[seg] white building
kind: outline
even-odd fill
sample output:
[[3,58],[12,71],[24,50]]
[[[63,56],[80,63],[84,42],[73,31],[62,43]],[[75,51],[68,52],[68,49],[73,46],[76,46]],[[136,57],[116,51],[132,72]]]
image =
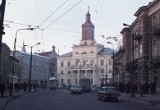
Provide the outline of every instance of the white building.
[[[50,74],[50,70],[51,58],[43,56],[41,56],[37,54],[33,54],[32,57],[32,62],[31,79],[31,83],[37,83],[41,86],[39,87],[47,87],[49,82]],[[30,58],[31,54],[27,53],[26,54],[25,48],[23,45],[22,51],[16,51],[15,53],[15,57],[20,61],[19,64],[19,73],[20,81],[21,83],[25,82],[28,83],[29,76],[30,62]]]
[[57,75],[59,82],[59,84],[67,84],[65,85],[72,84],[79,84],[79,79],[82,78],[90,78],[92,84],[97,84],[103,82],[108,82],[112,81],[112,60],[111,55],[112,57],[113,50],[109,48],[106,48],[102,45],[97,43],[94,39],[94,26],[91,21],[90,19],[90,15],[89,10],[88,13],[86,15],[86,20],[84,24],[82,24],[82,40],[81,40],[79,45],[73,45],[72,50],[72,52],[67,53],[58,57],[57,58]]

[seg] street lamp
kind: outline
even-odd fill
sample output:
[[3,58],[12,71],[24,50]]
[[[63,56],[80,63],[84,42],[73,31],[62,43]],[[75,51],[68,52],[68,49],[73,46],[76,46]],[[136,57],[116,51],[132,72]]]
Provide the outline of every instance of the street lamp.
[[33,47],[40,44],[40,42],[32,46],[24,45],[25,46],[30,47],[31,49],[30,64],[29,73],[29,79],[28,83],[29,87],[28,86],[28,91],[31,92],[31,78],[32,66],[32,49]]
[[[17,36],[19,31],[26,30],[34,30],[36,28],[23,28],[25,29],[20,29],[16,30],[15,38],[14,43],[13,56],[14,59],[15,57],[16,46]],[[13,82],[14,78],[14,74],[15,68],[14,70],[15,66],[14,68],[14,61],[13,63],[13,71],[12,75],[13,73],[12,78],[12,84]]]
[[114,81],[114,44],[110,42],[107,42],[107,43],[112,45],[113,47],[113,59],[112,57],[113,61],[113,65],[112,67],[113,75],[112,73],[113,79],[113,83]]
[[123,26],[131,26],[125,23],[123,23]]
[[35,29],[36,28],[23,28],[25,29],[20,29],[16,30],[15,40],[14,41],[14,45],[13,56],[15,56],[16,46],[17,36],[19,31],[26,30],[31,30],[31,31]]

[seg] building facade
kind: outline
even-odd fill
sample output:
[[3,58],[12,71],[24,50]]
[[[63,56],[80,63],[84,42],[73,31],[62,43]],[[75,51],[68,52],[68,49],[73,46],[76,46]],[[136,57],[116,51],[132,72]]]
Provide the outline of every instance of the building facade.
[[8,84],[10,79],[10,75],[11,71],[10,66],[10,53],[11,51],[9,47],[4,43],[2,43],[2,47],[1,50],[2,48],[1,59],[1,69],[0,70],[1,70],[0,74],[1,72],[0,77],[0,83],[1,81],[4,82],[6,84]]
[[[31,79],[31,83],[36,83],[40,85],[40,87],[47,87],[49,83],[50,73],[50,67],[51,59],[48,57],[41,56],[37,54],[33,54],[32,57],[32,62]],[[18,65],[19,67],[19,71],[20,83],[26,82],[27,84],[29,80],[30,59],[31,55],[27,53],[26,53],[24,45],[22,51],[16,51],[15,53],[15,57],[20,61]]]
[[[160,49],[158,48],[160,45],[159,41],[160,42],[159,38],[160,34],[160,1],[158,0],[153,0],[155,1],[149,3],[147,6],[143,6],[138,9],[135,14],[136,18],[134,22],[126,27],[122,29],[121,33],[123,36],[123,47],[122,47],[124,51],[120,53],[123,55],[124,62],[123,64],[124,70],[123,68],[124,76],[124,82],[127,83],[128,81],[132,81],[134,83],[140,83],[138,82],[147,83],[155,83],[157,92],[158,91],[160,91],[160,83],[158,79],[160,79],[160,73],[159,75],[160,69],[160,65],[159,67],[160,61],[159,62]],[[117,54],[117,58],[120,58],[120,54]]]
[[111,82],[112,80],[112,60],[111,55],[112,57],[113,50],[109,48],[106,48],[102,45],[97,43],[94,39],[94,26],[91,21],[89,10],[88,13],[86,15],[86,20],[84,24],[82,24],[82,38],[79,45],[73,45],[72,50],[72,51],[57,57],[57,75],[59,82],[59,84],[67,84],[65,85],[74,84],[79,84],[79,79],[84,78],[88,78],[90,79],[92,84],[104,83]]
[[57,72],[57,57],[58,55],[55,50],[55,46],[52,46],[52,51],[45,52],[39,53],[37,53],[38,55],[50,58],[49,73],[50,78],[49,79],[49,85],[56,84],[54,85],[58,85],[58,80],[56,76]]

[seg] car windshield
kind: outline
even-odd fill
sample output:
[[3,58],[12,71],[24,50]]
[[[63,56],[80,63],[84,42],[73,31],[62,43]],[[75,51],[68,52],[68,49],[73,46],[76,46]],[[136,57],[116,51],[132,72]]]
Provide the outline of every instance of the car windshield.
[[115,92],[117,90],[114,88],[105,88],[104,91],[109,92]]

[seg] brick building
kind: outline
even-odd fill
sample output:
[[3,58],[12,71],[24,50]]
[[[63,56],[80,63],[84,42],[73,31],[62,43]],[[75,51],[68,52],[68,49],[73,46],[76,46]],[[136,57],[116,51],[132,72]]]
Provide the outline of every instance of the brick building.
[[[157,79],[160,79],[160,65],[159,67],[160,61],[160,48],[157,47],[160,45],[160,2],[159,0],[155,0],[151,2],[146,6],[143,6],[138,9],[135,14],[136,18],[132,24],[122,29],[121,33],[123,36],[123,47],[124,51],[121,51],[121,54],[115,54],[115,58],[116,57],[120,59],[121,58],[119,55],[123,54],[124,60],[123,64],[124,70],[123,69],[124,75],[124,82],[133,81],[134,83],[143,82],[143,83],[148,82],[148,83],[155,82],[156,84],[157,91],[160,91],[160,81]],[[122,65],[118,65],[118,67],[120,66]]]

